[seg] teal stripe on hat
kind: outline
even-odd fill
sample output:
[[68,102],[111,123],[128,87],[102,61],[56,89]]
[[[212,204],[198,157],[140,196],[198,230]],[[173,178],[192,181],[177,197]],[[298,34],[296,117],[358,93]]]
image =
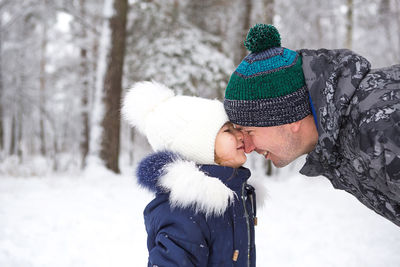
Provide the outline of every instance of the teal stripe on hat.
[[281,69],[278,71],[253,77],[247,79],[240,76],[235,72],[232,74],[227,86],[225,93],[225,98],[231,100],[254,100],[272,98],[286,95],[294,92],[303,87],[305,83],[302,67],[302,61],[301,57],[297,57],[298,59],[292,67]]
[[244,60],[240,64],[236,70],[237,74],[245,78],[251,76],[255,76],[258,74],[271,72],[278,71],[283,68],[292,66],[296,62],[294,62],[298,54],[294,51],[285,48],[282,55],[279,55],[262,60],[257,61],[250,63]]

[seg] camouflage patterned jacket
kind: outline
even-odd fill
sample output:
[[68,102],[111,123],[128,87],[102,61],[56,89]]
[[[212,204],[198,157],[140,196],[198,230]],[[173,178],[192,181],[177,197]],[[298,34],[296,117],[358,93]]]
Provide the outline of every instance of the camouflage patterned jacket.
[[370,63],[364,58],[348,50],[321,50],[299,50],[303,60],[303,70],[306,82],[311,98],[319,136],[318,142],[315,148],[307,157],[306,163],[300,171],[303,175],[312,176],[323,175],[329,179],[335,188],[344,190],[355,196],[360,202],[400,227],[400,65],[379,69],[370,69]]

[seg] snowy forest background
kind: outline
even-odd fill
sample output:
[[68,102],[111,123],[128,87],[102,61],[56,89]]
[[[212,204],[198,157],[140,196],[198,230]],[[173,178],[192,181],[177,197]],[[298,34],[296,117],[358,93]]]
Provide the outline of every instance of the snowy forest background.
[[[222,99],[224,89],[231,73],[247,52],[242,44],[249,28],[256,23],[274,23],[281,32],[283,46],[293,49],[310,48],[350,48],[369,59],[375,68],[400,62],[400,0],[334,0],[330,1],[310,0],[203,0],[199,1],[175,0],[2,0],[0,6],[0,155],[1,162],[0,172],[21,175],[39,174],[50,171],[60,172],[82,168],[89,162],[100,158],[106,167],[118,173],[122,161],[133,164],[148,147],[119,117],[120,97],[128,87],[136,81],[153,79],[166,84],[180,93]],[[34,168],[38,165],[47,167],[40,170]]]
[[[153,80],[164,83],[179,93],[221,99],[231,73],[247,52],[242,44],[248,29],[256,23],[273,23],[281,33],[282,45],[291,49],[311,48],[349,48],[369,59],[373,68],[400,63],[400,0],[100,0],[0,0],[0,266],[146,266],[146,237],[141,212],[152,196],[134,187],[134,165],[151,150],[145,139],[120,120],[120,101],[126,89],[136,81]],[[278,170],[255,155],[250,155],[248,163],[255,175],[269,175],[265,178],[270,197],[265,208],[260,211],[260,225],[257,232],[258,266],[374,266],[400,267],[400,229],[359,204],[351,195],[333,189],[325,179],[306,179],[296,173],[304,159],[300,159],[285,170]]]

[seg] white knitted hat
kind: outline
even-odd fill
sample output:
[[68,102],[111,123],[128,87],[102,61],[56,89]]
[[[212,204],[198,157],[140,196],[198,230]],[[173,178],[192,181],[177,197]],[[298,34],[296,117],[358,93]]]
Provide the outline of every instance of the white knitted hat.
[[188,96],[176,96],[172,90],[161,84],[154,82],[139,82],[129,89],[124,98],[122,108],[122,115],[131,125],[135,127],[146,136],[150,144],[155,151],[164,150],[170,150],[183,156],[200,164],[214,164],[214,153],[215,139],[219,130],[228,120],[223,105],[220,101]]

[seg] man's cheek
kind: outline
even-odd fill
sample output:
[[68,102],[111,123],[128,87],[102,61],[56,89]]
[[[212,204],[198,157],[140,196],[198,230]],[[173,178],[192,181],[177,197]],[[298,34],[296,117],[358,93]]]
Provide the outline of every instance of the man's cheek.
[[255,137],[254,137],[251,139],[252,141],[253,146],[259,149],[266,150],[266,146],[262,139]]
[[256,145],[257,142],[258,144],[258,138],[257,138],[254,136],[249,136],[249,138],[250,142],[254,145]]

